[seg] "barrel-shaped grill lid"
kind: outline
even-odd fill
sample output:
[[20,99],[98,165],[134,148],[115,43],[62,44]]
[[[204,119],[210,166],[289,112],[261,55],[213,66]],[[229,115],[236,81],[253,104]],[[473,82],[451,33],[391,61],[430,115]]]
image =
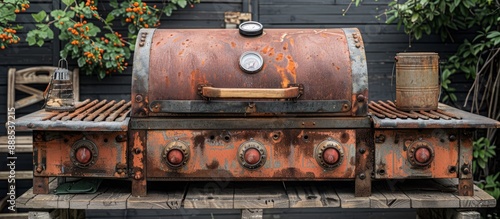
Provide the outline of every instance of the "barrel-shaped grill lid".
[[367,115],[367,74],[364,48],[360,33],[357,29],[267,29],[262,35],[255,37],[242,36],[238,30],[211,29],[183,30],[163,29],[143,29],[139,34],[135,52],[132,88],[133,109],[131,117],[185,115],[296,115],[314,115],[323,114],[343,116],[349,115],[356,116]]

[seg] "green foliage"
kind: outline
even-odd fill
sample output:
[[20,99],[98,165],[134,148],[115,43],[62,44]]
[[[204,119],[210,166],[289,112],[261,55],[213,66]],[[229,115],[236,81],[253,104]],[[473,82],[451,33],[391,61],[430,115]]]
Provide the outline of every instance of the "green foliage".
[[481,181],[478,185],[478,187],[482,189],[492,196],[496,199],[498,200],[500,197],[500,183],[498,180],[498,178],[500,174],[500,172],[494,175],[490,175],[486,177],[484,181]]
[[496,154],[495,150],[496,146],[495,145],[491,145],[489,140],[484,137],[482,137],[477,140],[473,142],[473,172],[475,173],[478,171],[478,167],[483,170],[487,168],[487,164],[490,158],[493,158]]
[[410,0],[398,5],[396,0],[389,4],[389,8],[386,12],[387,18],[386,23],[390,23],[397,22],[398,27],[404,26],[404,30],[408,35],[417,40],[421,38],[424,34],[428,35],[434,33],[440,35],[443,41],[450,39],[453,40],[451,32],[459,30],[468,30],[473,27],[480,28],[476,36],[472,41],[466,40],[461,44],[456,54],[448,58],[448,62],[443,67],[441,83],[444,90],[447,91],[443,97],[442,101],[452,100],[454,103],[457,99],[451,86],[450,76],[456,73],[463,72],[467,78],[474,79],[478,70],[476,66],[482,66],[485,61],[483,56],[490,50],[494,48],[498,48],[500,43],[500,34],[497,30],[500,20],[498,14],[500,10],[500,5],[490,0]]
[[[59,39],[63,41],[63,45],[60,55],[63,59],[69,57],[76,60],[81,71],[87,74],[97,74],[101,79],[112,73],[124,71],[128,65],[128,60],[134,47],[138,32],[142,28],[157,27],[160,23],[160,18],[162,14],[169,16],[177,7],[184,8],[189,4],[192,8],[200,0],[173,0],[162,3],[162,8],[157,9],[156,5],[151,6],[141,0],[128,0],[122,1],[112,0],[108,3],[114,10],[109,12],[105,18],[97,11],[97,0],[61,0],[66,7],[62,10],[53,10],[49,13],[41,11],[31,15],[36,22],[36,28],[29,31],[26,39],[29,45],[43,46],[45,42],[54,39],[54,34],[51,28],[54,27],[60,30]],[[29,6],[29,2],[24,0],[0,0],[0,27],[14,21],[18,9],[24,11]],[[126,39],[112,28],[114,20],[121,20],[123,25],[127,26],[128,33]],[[11,29],[6,35],[8,39],[7,43],[17,43],[19,39]],[[0,48],[5,48],[3,41],[0,40]],[[0,39],[4,39],[2,34],[0,30]]]
[[17,35],[17,31],[23,27],[21,26],[12,26],[11,23],[15,21],[18,13],[26,11],[30,6],[29,1],[25,0],[0,0],[0,50],[6,49],[9,45],[13,44],[17,44],[20,40],[19,36]]

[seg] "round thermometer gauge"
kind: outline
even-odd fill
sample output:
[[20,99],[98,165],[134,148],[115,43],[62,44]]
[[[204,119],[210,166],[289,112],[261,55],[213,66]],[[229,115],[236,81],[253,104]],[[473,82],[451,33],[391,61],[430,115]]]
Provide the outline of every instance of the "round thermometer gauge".
[[239,31],[241,35],[246,36],[258,36],[262,34],[263,32],[263,25],[258,22],[254,21],[246,21],[248,22],[244,22],[239,25]]
[[255,73],[259,72],[262,68],[264,63],[262,56],[256,52],[252,51],[250,51],[243,53],[240,57],[239,61],[239,65],[242,70],[247,73]]

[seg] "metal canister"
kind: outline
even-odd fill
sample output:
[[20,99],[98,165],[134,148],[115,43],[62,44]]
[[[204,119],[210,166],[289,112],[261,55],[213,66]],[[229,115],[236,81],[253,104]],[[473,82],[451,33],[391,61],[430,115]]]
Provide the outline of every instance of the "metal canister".
[[396,107],[401,110],[408,111],[417,111],[422,110],[427,111],[432,110],[436,110],[438,105],[439,91],[439,85],[438,68],[439,57],[437,53],[429,52],[420,52],[418,53],[397,53],[395,58],[396,62]]

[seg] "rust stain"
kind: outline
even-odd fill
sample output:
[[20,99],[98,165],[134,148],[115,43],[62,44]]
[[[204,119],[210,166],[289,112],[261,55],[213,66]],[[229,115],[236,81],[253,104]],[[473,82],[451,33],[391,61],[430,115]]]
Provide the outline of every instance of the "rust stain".
[[234,49],[236,47],[236,43],[232,42],[231,41],[231,45]]
[[343,134],[342,132],[341,139],[341,143],[346,143],[349,139],[350,135],[349,137],[349,134],[344,132]]
[[178,37],[176,38],[175,39],[174,37],[173,42],[178,42],[180,38]]
[[260,51],[264,54],[267,54],[270,48],[268,47],[270,46],[267,46],[265,47]]
[[194,138],[194,148],[197,148],[198,147],[202,149],[202,153],[205,146],[205,140],[204,136],[200,135],[199,135],[195,137]]
[[337,70],[338,72],[340,69],[340,67],[336,65],[334,64],[336,63],[332,63],[332,64]]
[[287,50],[288,48],[288,43],[284,43],[283,48],[283,50]]
[[305,173],[296,168],[292,167],[291,167],[277,171],[275,171],[273,177],[278,178],[315,178],[315,174],[312,172],[305,172]]
[[294,39],[292,37],[290,40],[290,45],[293,46],[294,46]]
[[271,56],[275,55],[274,54],[274,48],[270,48],[269,53],[268,55]]
[[276,57],[276,61],[282,61],[284,56],[283,53],[278,53]]
[[184,49],[182,50],[177,54],[180,56],[184,53]]
[[282,80],[281,85],[282,87],[286,87],[290,84],[290,80],[287,77],[285,68],[281,67],[282,66],[275,65],[277,72],[279,73]]
[[165,85],[167,85],[167,87],[170,83],[169,77],[167,76],[165,76]]
[[324,38],[327,38],[328,36],[329,35],[323,32],[321,34],[320,32],[320,36]]
[[206,167],[209,169],[217,169],[219,166],[219,162],[215,159],[214,158],[210,164],[206,164]]
[[299,65],[293,60],[292,56],[288,55],[286,57],[288,61],[287,68],[286,68],[288,73],[291,74],[294,84],[296,81],[296,67]]

